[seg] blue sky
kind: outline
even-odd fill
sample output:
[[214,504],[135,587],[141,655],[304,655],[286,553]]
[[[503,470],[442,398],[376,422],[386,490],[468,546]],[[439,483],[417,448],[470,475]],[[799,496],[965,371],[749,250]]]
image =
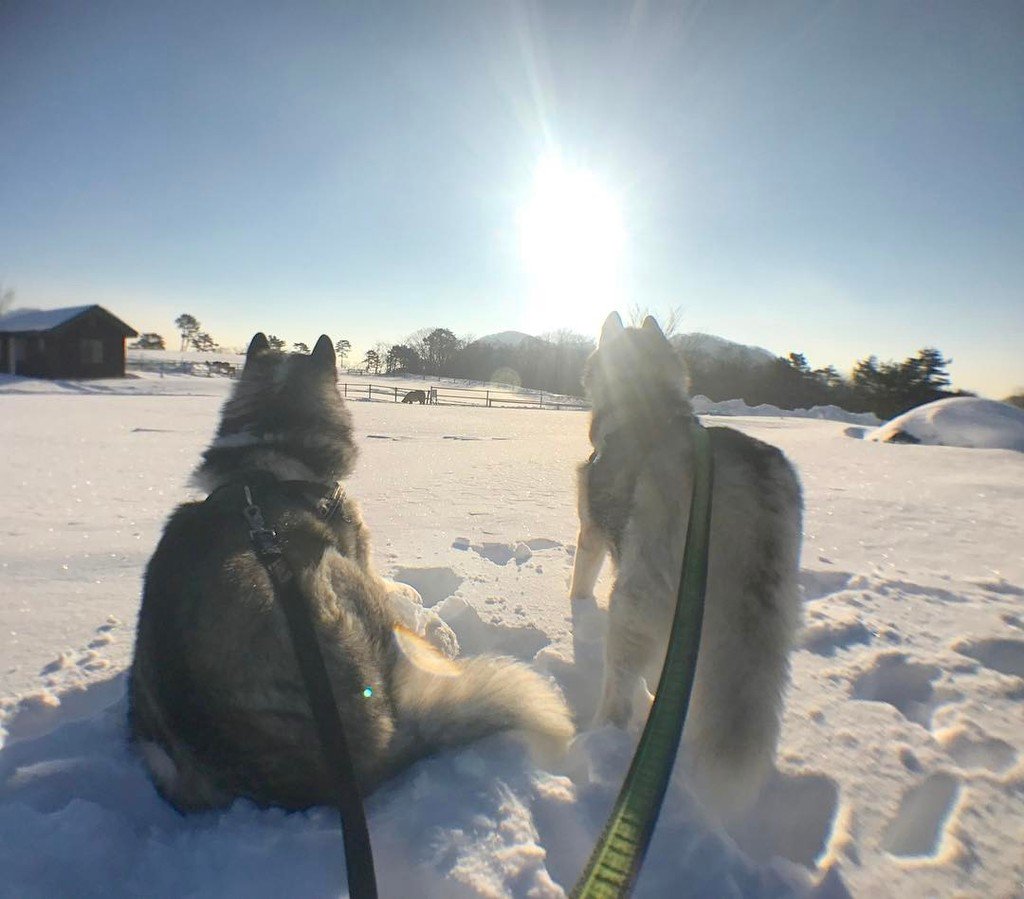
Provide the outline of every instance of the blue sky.
[[[187,310],[222,344],[244,344],[257,328],[309,344],[322,330],[364,349],[432,325],[468,334],[567,327],[594,334],[611,305],[682,309],[682,330],[700,330],[846,369],[858,357],[901,358],[930,343],[953,357],[954,384],[999,397],[1024,383],[1024,7],[1021,3],[887,2],[622,3],[3,3],[0,19],[0,281],[16,289],[18,305],[47,307],[99,301],[137,328],[174,336],[173,318]],[[557,274],[558,292],[541,290],[522,252],[524,211],[535,197],[539,161],[551,158],[600,187],[622,233],[613,258],[580,218],[570,268]]]

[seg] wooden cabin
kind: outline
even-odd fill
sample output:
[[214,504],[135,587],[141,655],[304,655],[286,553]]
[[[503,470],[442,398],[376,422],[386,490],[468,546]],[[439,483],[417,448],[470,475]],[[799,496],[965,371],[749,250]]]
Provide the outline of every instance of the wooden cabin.
[[60,309],[28,311],[15,311],[0,318],[0,373],[50,379],[123,377],[125,373],[125,338],[138,336],[135,330],[98,304]]

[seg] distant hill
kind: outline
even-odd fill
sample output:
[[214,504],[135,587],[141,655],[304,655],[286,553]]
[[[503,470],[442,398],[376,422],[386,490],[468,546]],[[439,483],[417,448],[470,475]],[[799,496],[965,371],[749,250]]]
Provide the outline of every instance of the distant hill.
[[540,338],[519,331],[509,330],[481,337],[474,341],[474,343],[495,345],[511,347],[518,347],[524,342],[532,343],[536,342],[540,342]]
[[671,341],[683,353],[685,358],[693,364],[698,364],[706,360],[750,367],[754,367],[770,363],[776,358],[775,354],[761,347],[739,344],[714,335],[698,332],[672,336]]

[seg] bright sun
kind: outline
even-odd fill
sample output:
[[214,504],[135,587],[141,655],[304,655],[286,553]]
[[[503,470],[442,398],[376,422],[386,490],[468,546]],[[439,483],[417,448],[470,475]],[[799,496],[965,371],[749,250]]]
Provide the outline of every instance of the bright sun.
[[531,196],[521,212],[519,223],[520,250],[531,288],[530,316],[540,328],[573,327],[585,329],[602,318],[618,299],[619,275],[626,242],[626,233],[617,200],[592,173],[584,169],[569,167],[556,155],[541,159],[536,170]]

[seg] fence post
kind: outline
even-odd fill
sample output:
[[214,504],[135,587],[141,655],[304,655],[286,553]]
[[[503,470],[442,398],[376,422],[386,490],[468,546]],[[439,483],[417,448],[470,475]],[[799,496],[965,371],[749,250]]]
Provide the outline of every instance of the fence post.
[[486,407],[490,407],[491,403],[489,394],[489,390],[486,391],[485,401]]
[[398,403],[398,389],[396,385],[394,388],[394,401]]
[[368,400],[372,402],[372,385],[367,385],[368,387]]
[[544,396],[543,391],[540,392],[539,401],[539,408],[543,409],[543,400]]
[[347,397],[347,386],[348,388],[347,382],[343,384],[344,392],[344,397],[348,398]]

